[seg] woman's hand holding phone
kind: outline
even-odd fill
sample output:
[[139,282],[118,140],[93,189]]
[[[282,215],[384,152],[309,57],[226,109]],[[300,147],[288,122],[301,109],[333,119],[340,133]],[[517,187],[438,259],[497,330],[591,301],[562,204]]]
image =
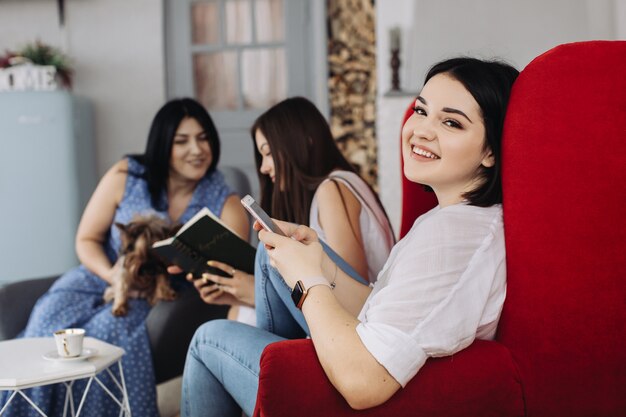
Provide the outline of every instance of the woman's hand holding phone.
[[260,224],[265,230],[282,235],[284,235],[284,233],[254,199],[254,198],[247,194],[245,197],[241,199],[241,203],[248,212],[252,215],[255,220],[255,222]]
[[297,225],[292,225],[292,228],[286,229],[282,229],[291,234],[291,238],[289,238],[262,230],[259,233],[259,238],[262,243],[272,248],[268,253],[270,259],[271,265],[277,268],[288,285],[293,288],[297,281],[305,277],[324,276],[322,265],[325,255],[322,247],[317,238],[317,234],[311,229],[305,226]]

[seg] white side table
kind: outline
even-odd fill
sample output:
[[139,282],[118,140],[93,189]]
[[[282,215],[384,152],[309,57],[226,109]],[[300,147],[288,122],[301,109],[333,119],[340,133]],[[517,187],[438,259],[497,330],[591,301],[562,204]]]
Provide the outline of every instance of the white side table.
[[[49,361],[44,359],[42,355],[56,349],[53,336],[48,338],[30,338],[9,340],[0,342],[0,391],[13,391],[5,405],[0,410],[0,417],[19,393],[36,410],[43,416],[47,415],[22,391],[28,388],[58,383],[63,383],[66,387],[66,393],[63,416],[67,416],[68,408],[71,416],[79,416],[93,380],[120,406],[120,415],[130,417],[131,415],[121,362],[121,358],[126,353],[123,349],[91,337],[86,337],[84,341],[84,348],[96,349],[97,353],[88,359],[75,361]],[[75,380],[89,378],[79,405],[76,411],[72,392],[72,386]],[[117,386],[119,394],[115,394],[101,382],[98,375],[105,370]],[[117,364],[119,371],[119,380],[109,369]]]

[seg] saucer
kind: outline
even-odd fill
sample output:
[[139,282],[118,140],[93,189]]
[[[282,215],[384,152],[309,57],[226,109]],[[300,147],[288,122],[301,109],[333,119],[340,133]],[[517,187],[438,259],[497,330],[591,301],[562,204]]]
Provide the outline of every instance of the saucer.
[[93,356],[97,354],[97,350],[92,348],[84,348],[82,352],[79,356],[71,357],[64,357],[60,356],[56,350],[50,351],[42,355],[43,359],[51,361],[67,362],[84,360]]

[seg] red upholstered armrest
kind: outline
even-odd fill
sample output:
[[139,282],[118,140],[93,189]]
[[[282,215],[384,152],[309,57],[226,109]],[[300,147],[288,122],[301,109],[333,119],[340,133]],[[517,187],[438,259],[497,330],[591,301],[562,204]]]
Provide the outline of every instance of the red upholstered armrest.
[[264,351],[261,358],[260,381],[254,417],[305,416],[315,417],[324,416],[497,416],[524,416],[523,395],[515,365],[507,348],[497,342],[475,341],[470,347],[450,357],[429,360],[407,387],[398,391],[386,404],[363,411],[353,411],[329,382],[322,369],[310,340],[295,340],[271,344]]

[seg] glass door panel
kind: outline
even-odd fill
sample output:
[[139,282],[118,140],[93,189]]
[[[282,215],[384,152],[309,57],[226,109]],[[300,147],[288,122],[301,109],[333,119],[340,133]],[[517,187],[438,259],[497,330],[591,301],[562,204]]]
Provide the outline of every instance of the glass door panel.
[[192,40],[193,44],[215,44],[219,42],[220,25],[219,12],[219,4],[216,2],[208,2],[194,2],[191,6]]
[[256,0],[255,5],[255,18],[256,38],[257,42],[284,42],[284,17],[283,0]]
[[242,76],[241,85],[243,96],[243,104],[245,108],[263,110],[277,103],[286,97],[287,83],[288,85],[284,48],[273,48],[271,49],[249,49],[242,52],[241,71]]
[[252,29],[251,6],[249,0],[227,0],[225,4],[226,26],[226,42],[229,44],[247,44],[252,42]]
[[238,102],[238,85],[237,74],[231,70],[237,66],[237,59],[236,52],[215,52],[217,53],[194,54],[193,59],[193,70],[195,89],[195,95],[200,102],[210,111],[214,111],[235,110],[239,107]]

